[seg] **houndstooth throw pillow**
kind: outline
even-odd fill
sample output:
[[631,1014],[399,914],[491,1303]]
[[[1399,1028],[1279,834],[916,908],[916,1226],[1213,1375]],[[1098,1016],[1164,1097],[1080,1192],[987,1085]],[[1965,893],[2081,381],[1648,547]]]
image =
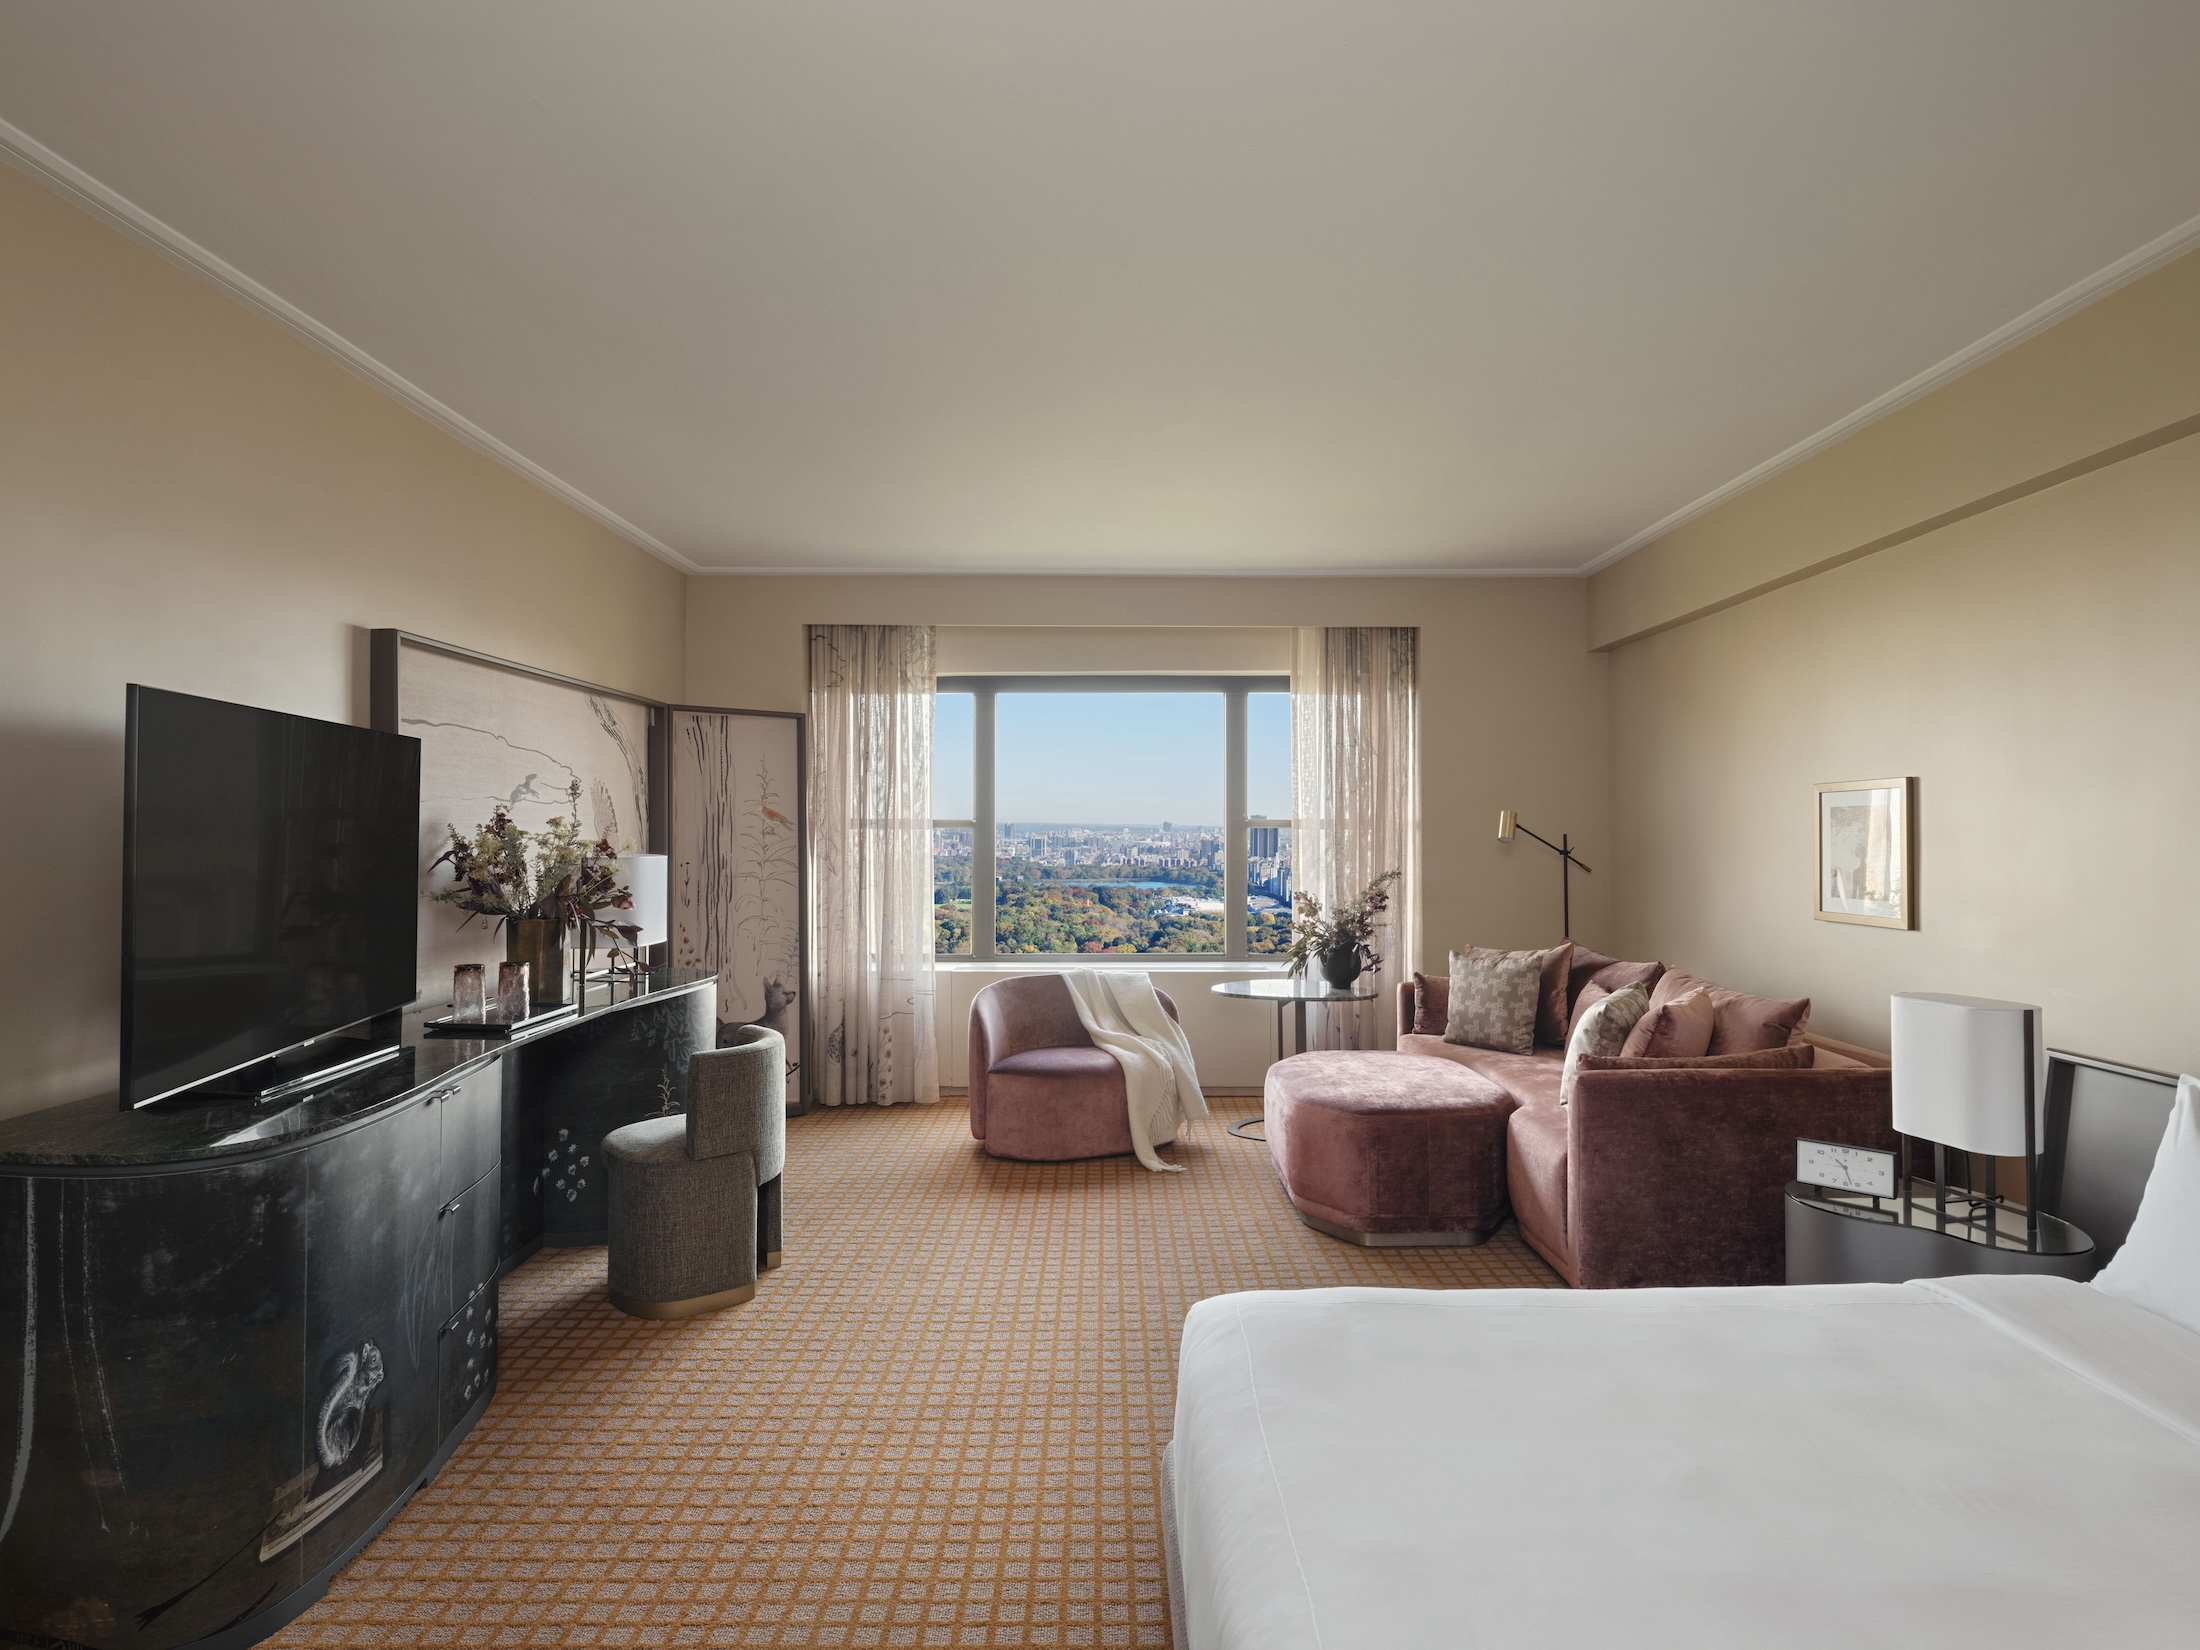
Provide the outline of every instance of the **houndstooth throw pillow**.
[[1453,953],[1450,958],[1450,989],[1444,1041],[1523,1054],[1533,1051],[1537,1006],[1540,993],[1541,955],[1471,956]]
[[1583,1013],[1569,1041],[1561,1082],[1560,1097],[1562,1106],[1569,1103],[1580,1060],[1586,1055],[1609,1056],[1618,1054],[1632,1028],[1648,1012],[1649,994],[1639,983],[1602,997]]

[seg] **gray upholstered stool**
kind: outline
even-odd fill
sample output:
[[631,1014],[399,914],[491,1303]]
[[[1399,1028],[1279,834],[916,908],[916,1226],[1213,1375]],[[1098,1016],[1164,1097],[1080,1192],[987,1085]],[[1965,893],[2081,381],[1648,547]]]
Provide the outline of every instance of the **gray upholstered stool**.
[[609,1207],[609,1300],[629,1315],[653,1319],[681,1318],[744,1302],[754,1295],[759,1267],[772,1268],[781,1261],[781,1198],[785,1148],[785,1050],[779,1033],[751,1026],[735,1032],[735,1047],[694,1053],[689,1060],[687,1115],[648,1119],[616,1130],[603,1140]]

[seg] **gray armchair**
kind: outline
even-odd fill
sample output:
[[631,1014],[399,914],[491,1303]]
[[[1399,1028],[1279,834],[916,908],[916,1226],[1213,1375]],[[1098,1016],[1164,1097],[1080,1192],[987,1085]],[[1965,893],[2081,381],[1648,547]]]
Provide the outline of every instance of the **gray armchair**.
[[759,1269],[775,1268],[782,1261],[782,1199],[785,1150],[785,1049],[779,1033],[748,1026],[735,1033],[735,1045],[690,1056],[687,1114],[647,1119],[612,1132],[603,1142],[609,1204],[609,1300],[628,1315],[652,1319],[682,1318],[744,1302],[754,1296]]

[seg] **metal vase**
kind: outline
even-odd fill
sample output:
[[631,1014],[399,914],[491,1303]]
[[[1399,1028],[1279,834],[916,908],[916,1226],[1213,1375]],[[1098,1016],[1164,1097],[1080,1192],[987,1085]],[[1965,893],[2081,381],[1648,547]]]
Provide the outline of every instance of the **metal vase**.
[[570,968],[566,945],[567,929],[563,923],[543,918],[510,918],[506,923],[507,959],[528,964],[531,1002],[537,1006],[559,1006],[567,1003],[570,993]]

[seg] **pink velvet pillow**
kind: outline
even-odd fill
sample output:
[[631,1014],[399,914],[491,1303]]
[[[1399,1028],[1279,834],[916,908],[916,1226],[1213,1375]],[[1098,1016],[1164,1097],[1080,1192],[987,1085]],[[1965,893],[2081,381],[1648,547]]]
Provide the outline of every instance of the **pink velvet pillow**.
[[1577,1000],[1583,987],[1595,973],[1618,960],[1607,956],[1577,942],[1572,942],[1572,954],[1569,966],[1569,997]]
[[1700,1058],[1709,1053],[1716,1020],[1715,1008],[1708,990],[1700,986],[1652,1007],[1631,1031],[1621,1051],[1623,1058]]
[[1448,1015],[1449,977],[1432,977],[1416,971],[1413,976],[1413,1017],[1412,1034],[1440,1037],[1444,1034]]
[[1576,942],[1573,947],[1569,971],[1568,993],[1574,1016],[1579,1015],[1581,994],[1587,985],[1593,982],[1608,992],[1615,992],[1633,984],[1640,984],[1647,990],[1653,989],[1665,969],[1661,962],[1630,962],[1614,959]]
[[[1568,1046],[1587,1009],[1604,996],[1638,985],[1648,992],[1652,991],[1664,973],[1664,965],[1659,962],[1609,962],[1584,977],[1578,961],[1573,971],[1574,997],[1568,1027]],[[1582,955],[1582,948],[1576,947],[1576,959]]]
[[1811,999],[1774,1000],[1713,987],[1715,1025],[1709,1052],[1715,1055],[1770,1050],[1801,1042],[1808,1024]]
[[1537,959],[1540,975],[1534,1039],[1537,1044],[1564,1047],[1569,1037],[1568,992],[1573,946],[1568,942],[1544,951],[1506,951],[1468,946],[1455,954],[1472,958],[1529,957]]
[[1681,971],[1668,969],[1661,974],[1652,989],[1650,1007],[1654,1011],[1675,998],[1697,989],[1712,990],[1710,983]]
[[1672,969],[1660,976],[1651,997],[1651,1013],[1682,994],[1700,988],[1708,993],[1714,1012],[1714,1029],[1708,1053],[1719,1054],[1777,1048],[1802,1041],[1808,1026],[1811,999],[1776,1000],[1747,995]]

